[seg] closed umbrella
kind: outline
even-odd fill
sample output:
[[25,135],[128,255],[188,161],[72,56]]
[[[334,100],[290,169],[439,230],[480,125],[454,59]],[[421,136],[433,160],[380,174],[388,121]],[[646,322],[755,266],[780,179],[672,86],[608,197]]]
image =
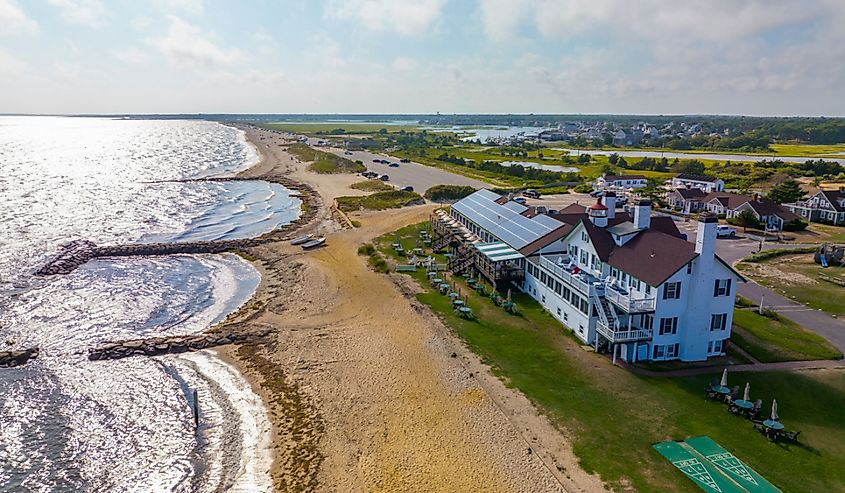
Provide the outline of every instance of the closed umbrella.
[[510,302],[511,302],[511,289],[508,289],[507,296],[507,301]]
[[750,383],[747,383],[744,390],[743,399],[745,401],[750,401]]
[[722,375],[720,383],[720,386],[725,387],[727,387],[728,383],[727,378],[728,371],[727,368],[725,368]]
[[773,399],[771,415],[771,420],[777,422],[775,421],[779,421],[779,417],[777,413],[777,403],[776,399]]

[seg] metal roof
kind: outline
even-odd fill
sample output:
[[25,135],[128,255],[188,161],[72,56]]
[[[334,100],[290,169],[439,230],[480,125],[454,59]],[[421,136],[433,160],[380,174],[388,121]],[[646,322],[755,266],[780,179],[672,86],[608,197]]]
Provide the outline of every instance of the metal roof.
[[490,243],[482,243],[474,245],[476,249],[491,261],[496,262],[519,259],[523,257],[521,254],[503,242],[494,242]]
[[519,249],[560,227],[563,223],[549,216],[542,214],[530,218],[520,214],[528,208],[511,200],[503,205],[496,203],[500,196],[488,190],[481,189],[455,203],[452,208],[465,216],[485,230],[514,249]]

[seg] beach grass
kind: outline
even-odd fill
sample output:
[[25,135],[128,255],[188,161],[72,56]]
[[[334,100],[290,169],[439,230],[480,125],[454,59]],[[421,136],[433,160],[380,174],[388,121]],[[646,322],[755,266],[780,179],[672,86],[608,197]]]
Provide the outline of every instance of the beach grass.
[[350,188],[358,190],[372,192],[385,191],[389,191],[394,190],[394,188],[380,180],[365,180],[363,181],[357,182],[350,185]]
[[322,174],[349,173],[359,173],[365,171],[366,167],[361,163],[350,160],[334,154],[318,150],[304,144],[298,143],[288,146],[288,152],[304,162],[312,162],[307,168],[311,171]]
[[[478,295],[459,278],[455,280],[478,319],[468,321],[454,314],[448,298],[432,290],[423,271],[411,273],[420,285],[419,301],[430,307],[508,386],[518,389],[538,406],[555,424],[565,429],[584,468],[598,473],[615,491],[664,492],[695,492],[700,490],[651,448],[652,443],[707,434],[786,492],[845,492],[845,372],[837,371],[754,373],[728,376],[731,386],[751,382],[752,398],[764,398],[766,412],[773,397],[778,399],[780,415],[788,428],[802,430],[801,445],[774,445],[757,432],[747,420],[731,415],[723,404],[705,400],[703,390],[710,379],[718,376],[719,368],[711,375],[682,378],[643,377],[611,365],[606,358],[584,350],[576,338],[529,297],[519,294],[513,295],[521,315],[509,315],[486,298]],[[389,257],[396,257],[390,245],[399,237],[405,247],[411,247],[423,224],[401,229],[378,239],[375,244]]]
[[396,190],[377,192],[366,196],[344,196],[335,198],[341,211],[348,212],[364,209],[369,210],[381,210],[395,208],[399,208],[411,205],[424,203],[424,199],[418,193]]
[[783,361],[841,359],[843,355],[825,339],[817,334],[806,329],[786,318],[773,314],[766,316],[760,314],[755,310],[745,310],[739,309],[734,311],[734,316],[731,340],[758,360],[764,363]]

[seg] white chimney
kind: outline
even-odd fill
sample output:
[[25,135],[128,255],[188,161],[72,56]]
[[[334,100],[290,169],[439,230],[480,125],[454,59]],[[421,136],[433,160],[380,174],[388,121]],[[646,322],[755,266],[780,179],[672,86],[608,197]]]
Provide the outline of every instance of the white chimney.
[[609,191],[604,194],[604,204],[607,208],[607,218],[610,220],[615,218],[616,200],[616,196],[615,192]]
[[695,252],[699,254],[699,258],[705,262],[710,263],[714,257],[715,253],[716,237],[716,231],[718,223],[718,219],[716,215],[710,212],[702,212],[699,216],[697,233],[696,237]]
[[650,225],[651,205],[650,200],[639,200],[634,208],[634,215],[633,220],[634,224],[637,229],[648,229]]

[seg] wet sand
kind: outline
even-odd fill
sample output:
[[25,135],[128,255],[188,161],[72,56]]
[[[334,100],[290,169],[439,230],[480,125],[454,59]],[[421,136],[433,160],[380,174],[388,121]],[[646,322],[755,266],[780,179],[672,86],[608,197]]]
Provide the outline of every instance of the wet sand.
[[273,332],[266,342],[221,350],[222,356],[241,370],[267,405],[273,426],[273,481],[277,491],[422,491],[445,492],[470,491],[509,492],[604,491],[600,479],[581,470],[565,435],[554,428],[521,394],[504,386],[429,310],[414,300],[414,284],[406,277],[373,273],[355,250],[375,236],[427,219],[434,206],[426,205],[390,211],[356,214],[361,228],[343,230],[328,207],[336,196],[349,194],[348,185],[361,179],[353,175],[317,175],[283,151],[284,139],[268,131],[247,129],[247,136],[262,154],[262,161],[241,175],[258,178],[285,175],[314,187],[325,204],[303,231],[328,236],[327,246],[309,254],[280,241],[248,249],[263,279],[252,301],[225,322],[248,328],[270,328]]

